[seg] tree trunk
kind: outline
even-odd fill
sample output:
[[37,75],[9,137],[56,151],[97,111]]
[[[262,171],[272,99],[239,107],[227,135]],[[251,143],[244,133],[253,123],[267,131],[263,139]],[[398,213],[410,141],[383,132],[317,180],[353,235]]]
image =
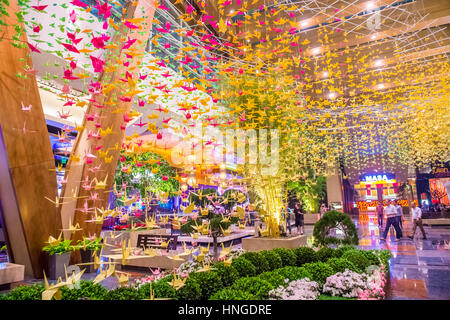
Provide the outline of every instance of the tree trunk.
[[213,233],[212,235],[213,239],[213,248],[214,256],[214,260],[217,261],[218,257],[218,249],[217,238],[217,234]]

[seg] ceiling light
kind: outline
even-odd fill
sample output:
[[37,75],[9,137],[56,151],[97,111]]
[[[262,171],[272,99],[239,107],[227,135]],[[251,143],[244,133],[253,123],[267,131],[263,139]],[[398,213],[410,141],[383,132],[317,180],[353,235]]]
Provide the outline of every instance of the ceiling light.
[[233,14],[234,12],[234,10],[232,10],[231,9],[230,14]]
[[334,99],[336,96],[337,95],[333,92],[331,92],[328,94],[328,98],[330,99]]
[[369,9],[373,8],[375,6],[373,2],[371,1],[370,1],[366,4],[366,8]]
[[300,24],[301,27],[306,27],[308,25],[307,21],[302,21]]
[[315,55],[316,55],[320,53],[321,50],[318,46],[317,48],[314,48],[310,51]]
[[329,73],[326,71],[323,72],[323,77],[328,77]]
[[378,67],[378,66],[382,66],[383,64],[383,60],[380,59],[375,61],[374,65]]
[[371,39],[374,40],[376,39],[376,35],[375,34],[371,36]]
[[378,84],[378,89],[380,89],[380,90],[385,88],[384,84]]

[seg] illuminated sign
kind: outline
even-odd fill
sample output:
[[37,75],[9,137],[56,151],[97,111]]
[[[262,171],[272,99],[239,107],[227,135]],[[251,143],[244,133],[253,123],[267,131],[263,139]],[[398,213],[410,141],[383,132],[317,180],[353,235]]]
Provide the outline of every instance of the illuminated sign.
[[385,173],[383,174],[371,174],[365,175],[361,177],[361,181],[368,182],[386,181],[394,179],[394,175],[393,174]]

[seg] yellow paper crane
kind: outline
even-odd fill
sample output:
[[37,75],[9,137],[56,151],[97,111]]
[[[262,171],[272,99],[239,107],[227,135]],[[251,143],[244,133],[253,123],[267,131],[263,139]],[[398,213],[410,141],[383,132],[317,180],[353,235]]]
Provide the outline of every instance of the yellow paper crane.
[[226,223],[230,222],[230,217],[224,217],[223,213],[222,215],[221,213],[222,218],[221,223]]
[[109,262],[108,268],[100,271],[100,272],[93,281],[94,284],[97,284],[102,281],[111,276],[114,276],[116,271],[115,270],[115,263],[113,263]]
[[228,227],[228,228],[224,230],[221,225],[220,228],[224,236],[229,236],[231,233],[231,227]]
[[168,215],[163,217],[160,213],[160,218],[161,224],[168,224],[169,218],[169,216]]
[[[129,275],[128,273],[120,272],[116,271],[116,278],[118,279],[119,285],[120,286],[124,286],[128,284],[129,280]],[[119,276],[117,275],[118,273],[120,274]]]
[[122,265],[126,265],[127,261],[127,260],[130,256],[131,252],[131,239],[129,239],[128,244],[128,246],[127,247],[126,241],[122,240],[121,242],[122,256]]
[[188,278],[182,278],[181,276],[177,276],[175,272],[174,273],[174,277],[172,281],[168,282],[168,284],[174,288],[177,291],[184,286],[187,279]]
[[222,250],[219,257],[222,258],[223,258],[230,254],[232,249],[232,244],[231,242],[230,247],[226,248],[225,247],[223,243],[221,243],[222,249]]
[[241,207],[237,206],[237,211],[239,219],[241,219],[241,220],[245,218],[245,209]]
[[210,263],[205,264],[203,261],[203,265],[202,268],[196,271],[197,272],[207,272],[211,271],[216,270],[218,269],[212,268],[210,267]]
[[225,266],[231,266],[232,262],[232,257],[229,258],[223,261]]
[[168,245],[169,245],[170,239],[166,241],[163,241],[161,237],[160,239],[160,245],[162,249],[167,249]]
[[97,190],[103,190],[107,187],[106,186],[108,175],[107,175],[103,181],[99,181],[96,177],[93,179],[93,182],[95,182],[95,186],[94,189]]
[[200,211],[201,211],[201,216],[208,216],[209,212],[208,208],[203,209],[202,207]]
[[150,257],[157,256],[158,254],[158,250],[151,247],[148,248],[143,250],[144,254],[150,256]]
[[184,214],[188,214],[193,212],[191,211],[193,211],[195,207],[195,203],[193,202],[191,203],[186,207],[183,207],[181,204],[180,206],[182,209]]
[[240,220],[238,223],[239,229],[245,229],[247,221],[248,220],[244,220],[242,224],[241,224]]
[[59,244],[62,240],[62,232],[61,232],[58,237],[57,239],[52,236],[49,236],[48,241],[46,241],[46,243],[52,246],[55,246]]
[[69,221],[69,225],[68,229],[60,229],[63,231],[71,231],[69,232],[73,233],[77,231],[83,230],[80,226],[78,222],[75,226],[74,226],[72,222],[72,218],[70,217]]

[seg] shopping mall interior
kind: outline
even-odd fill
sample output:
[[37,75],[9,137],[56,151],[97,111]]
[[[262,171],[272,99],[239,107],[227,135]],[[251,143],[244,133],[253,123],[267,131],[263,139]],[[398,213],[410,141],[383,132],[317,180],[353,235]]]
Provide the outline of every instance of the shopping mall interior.
[[155,0],[0,0],[0,303],[7,300],[340,300],[427,300],[450,300],[450,1],[439,0]]

